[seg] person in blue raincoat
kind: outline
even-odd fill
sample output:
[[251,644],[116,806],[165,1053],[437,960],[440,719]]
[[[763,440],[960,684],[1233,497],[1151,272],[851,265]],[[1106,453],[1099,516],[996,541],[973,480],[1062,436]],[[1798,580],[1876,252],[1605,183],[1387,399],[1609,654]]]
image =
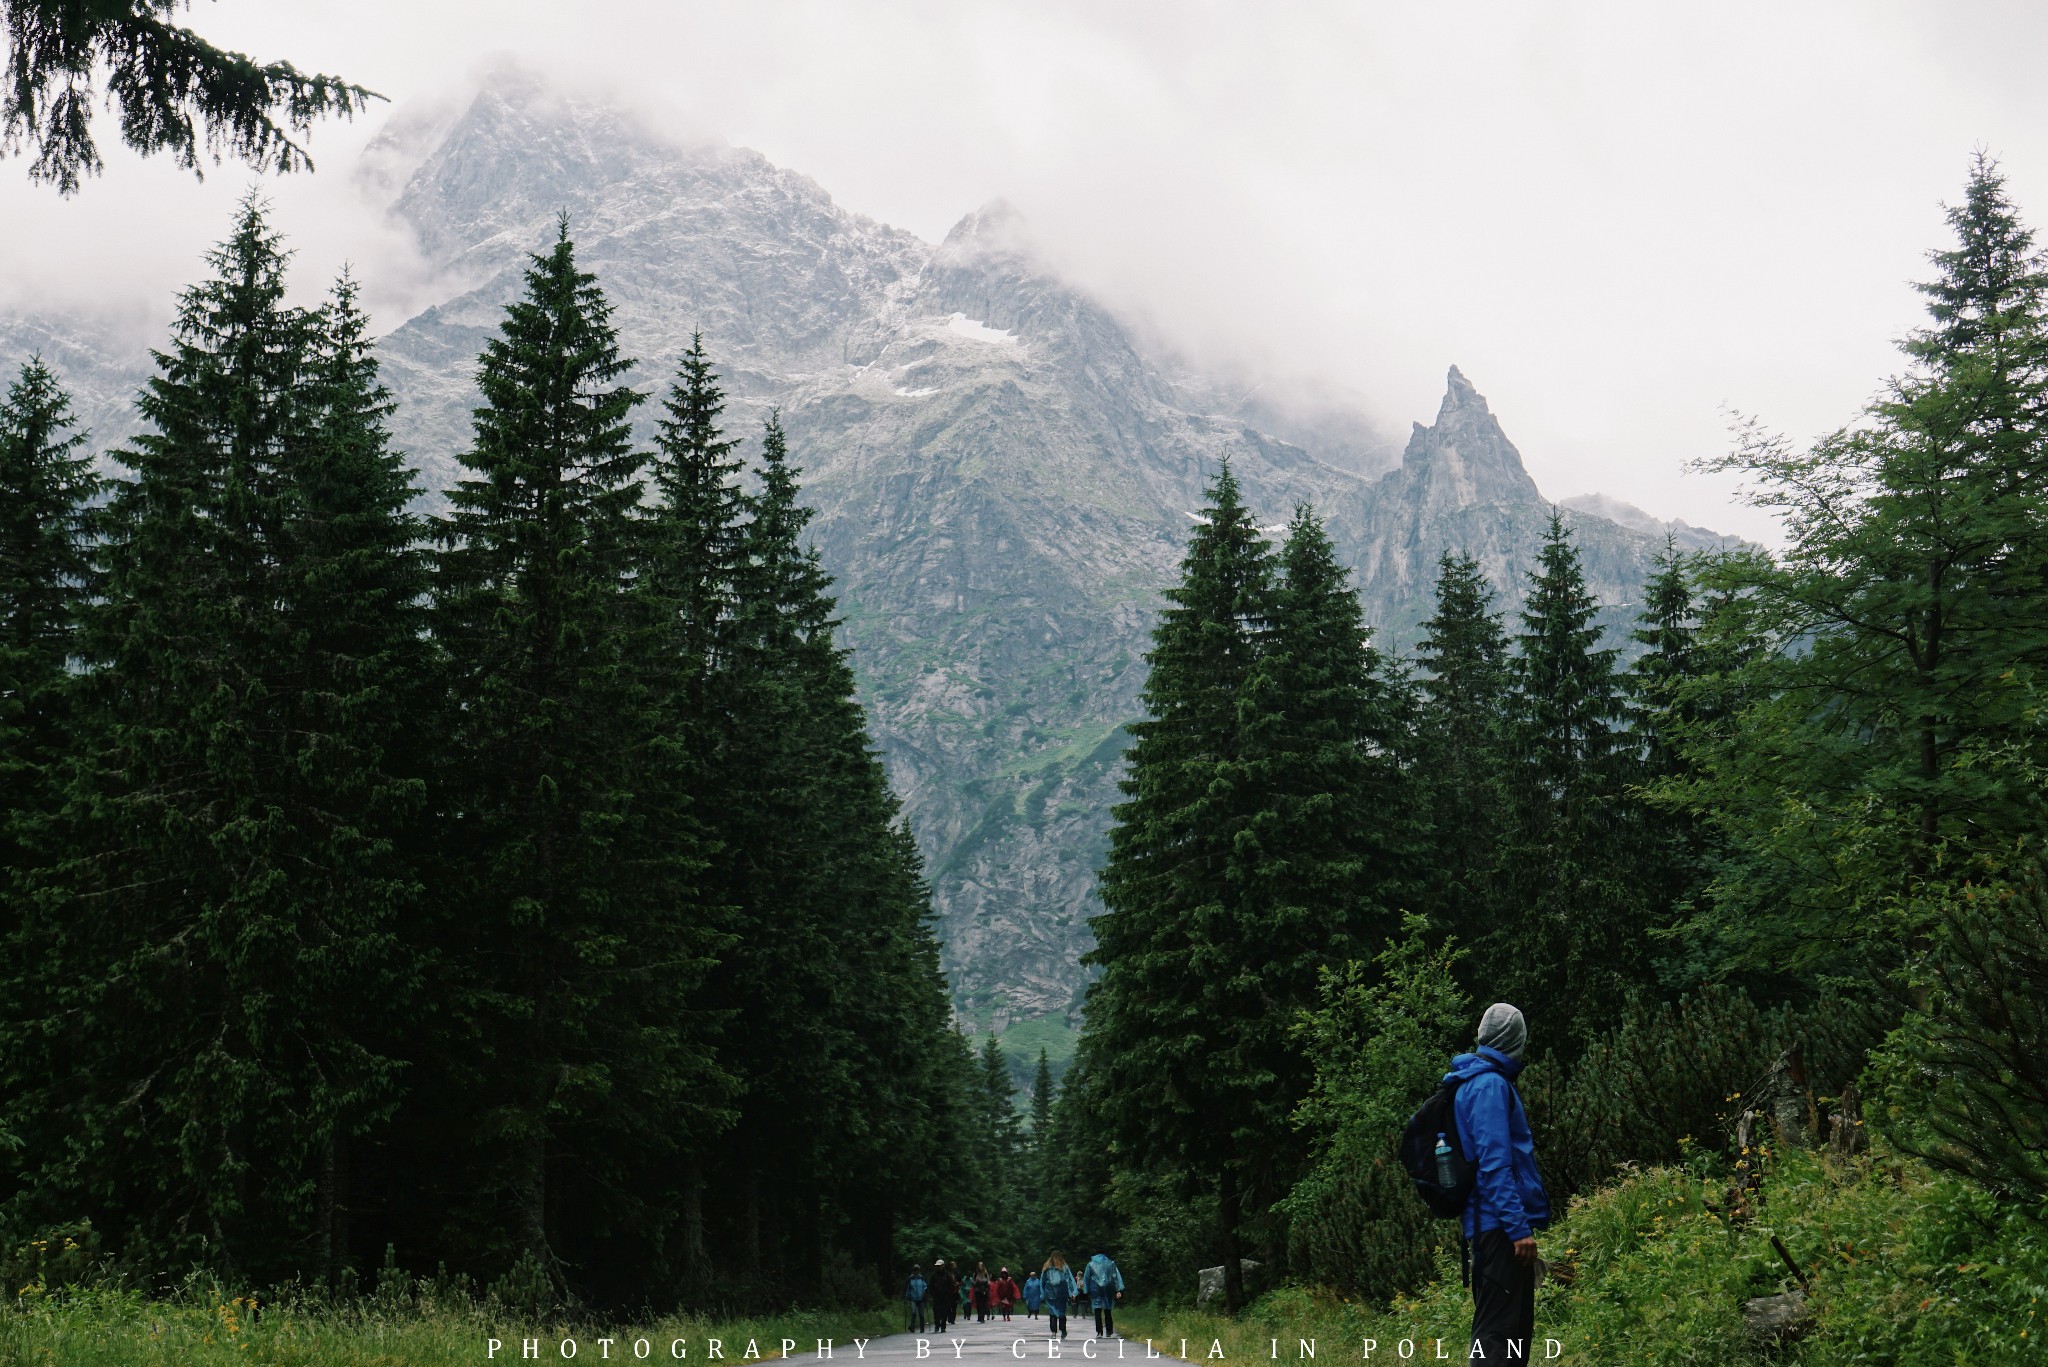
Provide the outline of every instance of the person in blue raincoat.
[[926,1302],[929,1286],[919,1269],[913,1265],[910,1269],[904,1292],[904,1296],[909,1308],[909,1323],[907,1332],[924,1333],[926,1324]]
[[1463,1231],[1471,1246],[1474,1310],[1471,1358],[1491,1362],[1511,1360],[1510,1345],[1526,1360],[1533,1345],[1537,1247],[1533,1232],[1548,1223],[1549,1204],[1535,1156],[1532,1133],[1513,1080],[1521,1070],[1528,1030],[1521,1012],[1510,1004],[1489,1005],[1480,1022],[1474,1052],[1455,1055],[1443,1082],[1459,1082],[1453,1106],[1462,1150],[1476,1170],[1474,1189],[1463,1215]]
[[1079,1286],[1061,1251],[1053,1250],[1037,1277],[1048,1313],[1048,1333],[1063,1339],[1068,1335],[1067,1316],[1070,1301],[1080,1295]]
[[1114,1308],[1123,1295],[1124,1282],[1119,1269],[1109,1255],[1099,1252],[1091,1256],[1084,1270],[1081,1282],[1082,1291],[1089,1297],[1094,1314],[1096,1337],[1115,1337]]
[[1027,1312],[1027,1317],[1035,1318],[1043,1298],[1042,1282],[1039,1275],[1034,1272],[1027,1276],[1022,1288],[1022,1296]]

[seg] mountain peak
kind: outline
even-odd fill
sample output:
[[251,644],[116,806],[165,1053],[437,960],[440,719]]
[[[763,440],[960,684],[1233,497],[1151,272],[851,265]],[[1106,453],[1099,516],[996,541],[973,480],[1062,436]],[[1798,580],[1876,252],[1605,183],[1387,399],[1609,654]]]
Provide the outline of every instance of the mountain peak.
[[1485,399],[1455,364],[1447,372],[1446,389],[1433,426],[1416,423],[1402,459],[1404,470],[1425,486],[1427,500],[1459,507],[1489,503],[1517,504],[1541,499],[1513,443],[1507,437]]
[[1029,258],[1033,255],[1028,224],[1021,212],[1007,200],[999,198],[989,201],[961,218],[947,234],[940,248],[942,253],[957,256],[996,256]]
[[1446,392],[1439,414],[1439,419],[1454,408],[1474,406],[1483,411],[1487,409],[1486,400],[1476,389],[1457,365],[1453,364],[1448,369],[1446,380]]

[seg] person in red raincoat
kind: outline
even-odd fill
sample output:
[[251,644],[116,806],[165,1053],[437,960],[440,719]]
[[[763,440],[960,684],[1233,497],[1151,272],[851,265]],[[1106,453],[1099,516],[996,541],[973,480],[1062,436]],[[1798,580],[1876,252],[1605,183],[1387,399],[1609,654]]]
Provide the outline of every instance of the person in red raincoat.
[[991,1294],[1004,1322],[1010,1322],[1011,1312],[1021,1293],[1019,1285],[1012,1277],[1008,1268],[1003,1267],[991,1286]]

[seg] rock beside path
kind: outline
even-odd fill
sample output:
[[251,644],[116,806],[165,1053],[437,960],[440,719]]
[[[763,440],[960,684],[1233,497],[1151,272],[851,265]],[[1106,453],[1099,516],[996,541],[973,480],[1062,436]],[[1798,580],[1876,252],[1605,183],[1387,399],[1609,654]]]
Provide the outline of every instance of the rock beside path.
[[1782,1294],[1753,1298],[1745,1302],[1743,1312],[1745,1325],[1753,1341],[1762,1346],[1797,1338],[1811,1323],[1811,1314],[1807,1307],[1805,1291],[1796,1289]]

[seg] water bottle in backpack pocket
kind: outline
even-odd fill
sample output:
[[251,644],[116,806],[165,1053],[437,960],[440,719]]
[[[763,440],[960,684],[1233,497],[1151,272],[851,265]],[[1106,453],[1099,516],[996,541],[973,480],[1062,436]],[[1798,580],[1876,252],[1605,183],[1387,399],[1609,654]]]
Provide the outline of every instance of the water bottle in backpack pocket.
[[1450,1082],[1439,1087],[1418,1109],[1407,1124],[1400,1142],[1400,1159],[1424,1204],[1439,1218],[1460,1218],[1469,1200],[1476,1177],[1475,1169],[1463,1150],[1456,1123],[1455,1098],[1460,1082]]

